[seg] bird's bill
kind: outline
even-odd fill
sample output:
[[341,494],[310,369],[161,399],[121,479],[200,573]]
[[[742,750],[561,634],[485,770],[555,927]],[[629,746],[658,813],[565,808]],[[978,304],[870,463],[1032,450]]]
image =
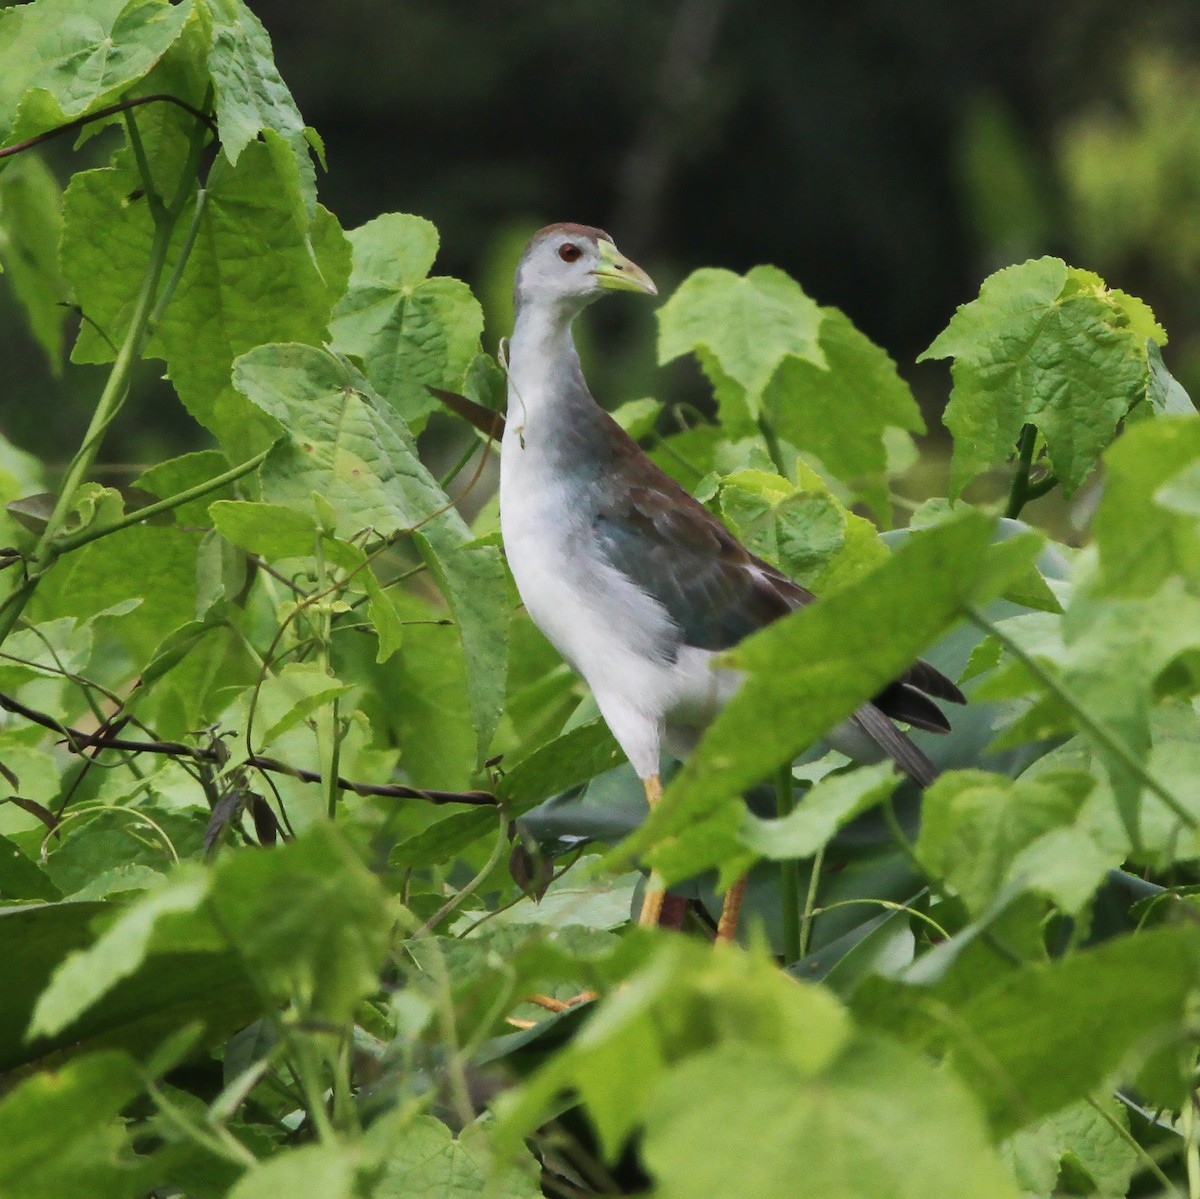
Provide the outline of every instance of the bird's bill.
[[602,288],[610,290],[625,290],[657,295],[657,287],[647,273],[631,260],[621,254],[611,242],[601,239],[597,242],[601,261],[592,273],[597,279]]

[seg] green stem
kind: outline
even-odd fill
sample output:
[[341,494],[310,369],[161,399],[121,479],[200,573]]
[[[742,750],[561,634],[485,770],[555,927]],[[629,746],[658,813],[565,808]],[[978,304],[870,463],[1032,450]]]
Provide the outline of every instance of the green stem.
[[1010,637],[974,607],[967,605],[965,613],[968,619],[983,631],[993,637],[1044,687],[1071,711],[1077,723],[1106,751],[1119,761],[1145,788],[1151,792],[1190,830],[1195,830],[1200,824],[1169,788],[1153,775],[1128,747],[1101,722],[1094,718],[1064,685]]
[[478,873],[413,934],[415,940],[421,938],[430,933],[484,883],[499,862],[508,843],[508,827],[509,817],[501,810],[499,833],[494,848],[488,859]]
[[[780,861],[780,897],[783,959],[786,966],[802,957],[800,921],[800,887],[799,862],[794,858]],[[777,772],[775,783],[777,816],[782,820],[794,810],[795,802],[791,764],[786,762]]]
[[[155,228],[145,274],[135,302],[130,322],[80,447],[68,466],[52,514],[38,541],[24,576],[0,603],[0,643],[8,637],[33,594],[42,575],[52,566],[61,551],[58,542],[61,530],[73,508],[77,492],[91,470],[108,426],[113,422],[128,394],[131,374],[147,339],[152,312],[164,306],[173,288],[168,288],[156,305],[156,299],[169,254],[173,231],[203,150],[205,127],[199,123],[193,132],[191,149],[173,205],[164,211],[151,205]],[[131,138],[148,196],[154,189],[143,155],[138,153],[141,144],[135,132]],[[126,116],[131,128],[136,129],[131,117]]]
[[782,476],[790,480],[791,476],[783,460],[782,449],[777,435],[772,425],[764,415],[760,414],[757,424],[772,462],[777,472]]
[[1120,1139],[1124,1141],[1139,1159],[1143,1167],[1151,1172],[1163,1187],[1166,1194],[1181,1199],[1181,1194],[1150,1153],[1143,1147],[1126,1127],[1092,1097],[1087,1097],[1086,1102],[1112,1129]]
[[260,466],[270,452],[269,448],[224,473],[176,494],[127,514],[114,522],[98,528],[92,527],[59,539],[56,545],[57,553],[61,555],[115,532],[174,509],[190,501],[201,498],[251,473]]
[[808,955],[815,912],[815,904],[826,847],[822,846],[812,860],[811,871],[800,928],[798,960]]
[[1012,484],[1005,515],[1014,519],[1018,516],[1028,499],[1028,485],[1036,446],[1037,432],[1036,426],[1027,422],[1023,427],[1019,438],[1017,468]]

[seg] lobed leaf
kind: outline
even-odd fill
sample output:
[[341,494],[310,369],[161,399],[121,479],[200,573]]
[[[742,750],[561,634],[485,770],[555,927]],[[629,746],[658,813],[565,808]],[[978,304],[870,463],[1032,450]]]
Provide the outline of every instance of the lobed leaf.
[[428,385],[458,389],[478,352],[483,325],[483,311],[465,284],[450,278],[427,278],[439,243],[433,224],[418,217],[392,213],[380,216],[348,234],[353,250],[353,265],[347,290],[334,314],[331,332],[334,350],[360,358],[372,387],[390,403],[415,430],[428,414],[439,406]]
[[74,0],[38,0],[0,12],[0,145],[13,144],[102,107],[115,100],[141,77],[145,76],[178,37],[191,12],[190,0],[175,5],[162,0],[91,0],[83,7]]
[[1125,415],[1147,395],[1150,382],[1146,340],[1163,343],[1167,338],[1143,302],[1106,286],[1099,277],[1048,256],[996,272],[983,283],[978,299],[960,307],[945,330],[917,360],[953,357],[954,386],[944,419],[955,440],[950,493],[956,497],[972,477],[1009,459],[1024,424],[1031,423],[1043,434],[1052,466],[1068,495],[1080,485],[1114,437]]
[[659,327],[658,362],[664,364],[688,352],[697,352],[702,365],[717,390],[723,419],[735,425],[758,417],[765,390],[782,364],[793,357],[823,368],[827,365],[819,340],[822,312],[792,278],[774,266],[757,266],[741,277],[726,269],[703,268],[692,273],[658,311]]

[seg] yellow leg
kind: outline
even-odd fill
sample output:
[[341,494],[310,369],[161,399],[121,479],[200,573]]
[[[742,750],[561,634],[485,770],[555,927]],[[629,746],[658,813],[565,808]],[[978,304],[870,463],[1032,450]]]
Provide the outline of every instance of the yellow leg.
[[[663,905],[664,891],[651,874],[647,884],[638,921],[639,925],[645,927],[657,927]],[[652,811],[662,797],[662,786],[658,774],[643,780],[647,803]]]
[[736,938],[739,917],[746,886],[746,877],[744,874],[734,882],[726,894],[717,928],[716,938],[717,942],[733,942]]

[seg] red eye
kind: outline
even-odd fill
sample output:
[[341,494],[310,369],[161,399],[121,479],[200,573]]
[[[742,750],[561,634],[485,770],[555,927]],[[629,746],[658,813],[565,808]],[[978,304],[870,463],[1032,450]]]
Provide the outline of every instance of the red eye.
[[571,263],[577,260],[581,257],[582,251],[580,247],[574,243],[566,242],[561,245],[558,250],[559,257],[565,262]]

